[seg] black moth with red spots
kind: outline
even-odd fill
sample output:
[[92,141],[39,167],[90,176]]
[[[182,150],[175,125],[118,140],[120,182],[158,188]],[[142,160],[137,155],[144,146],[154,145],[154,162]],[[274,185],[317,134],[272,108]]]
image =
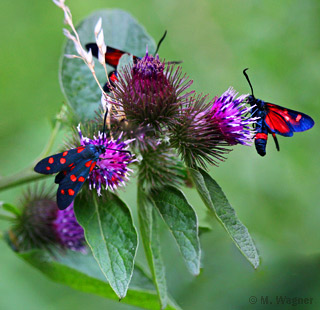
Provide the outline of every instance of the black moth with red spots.
[[258,118],[256,124],[255,146],[259,155],[264,156],[266,155],[266,146],[269,132],[272,135],[278,152],[280,149],[276,134],[286,137],[290,137],[293,136],[294,132],[302,132],[311,129],[314,125],[313,119],[309,116],[303,113],[296,111],[255,98],[250,80],[246,72],[248,68],[243,71],[243,72],[249,84],[252,94],[248,96],[248,102],[252,107],[251,111],[253,116]]
[[57,206],[62,210],[67,208],[71,204],[90,173],[94,168],[98,160],[100,155],[104,153],[107,148],[103,145],[94,145],[90,144],[90,145],[83,146],[47,157],[38,162],[34,169],[37,172],[43,174],[51,174],[58,173],[55,178],[55,183],[60,185],[57,192]]

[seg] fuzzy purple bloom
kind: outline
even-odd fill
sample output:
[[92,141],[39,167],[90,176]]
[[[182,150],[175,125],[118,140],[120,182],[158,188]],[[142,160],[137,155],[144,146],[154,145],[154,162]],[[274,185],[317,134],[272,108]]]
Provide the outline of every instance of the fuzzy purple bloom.
[[59,210],[51,189],[47,189],[43,186],[30,188],[25,192],[21,201],[21,214],[15,219],[15,223],[11,230],[10,240],[17,250],[22,251],[30,250],[36,248],[41,249],[45,249],[50,251],[54,248],[71,249],[71,250],[85,252],[85,242],[83,229],[77,222],[73,209],[73,202],[66,210]]
[[165,67],[164,63],[160,61],[159,56],[153,57],[155,56],[149,55],[146,51],[146,55],[139,61],[134,65],[132,70],[133,74],[134,75],[141,78],[142,80],[147,81],[148,78],[153,79],[162,78]]
[[254,133],[251,126],[257,119],[251,117],[251,107],[246,107],[246,100],[247,95],[243,95],[236,98],[236,92],[230,87],[221,97],[208,101],[206,96],[191,97],[186,107],[182,112],[178,120],[171,133],[170,140],[172,146],[176,148],[188,166],[195,167],[199,166],[206,167],[206,162],[217,166],[218,160],[225,161],[225,155],[231,150],[227,147],[237,144],[251,145]]
[[88,178],[89,182],[89,189],[96,188],[98,195],[101,195],[101,188],[115,190],[119,186],[125,186],[125,181],[129,179],[129,173],[133,171],[127,167],[128,165],[136,160],[133,159],[133,155],[128,152],[123,152],[133,140],[121,141],[122,135],[121,135],[115,140],[105,138],[102,133],[98,132],[98,137],[95,136],[91,139],[83,136],[79,126],[77,127],[80,137],[81,145],[85,146],[90,144],[95,145],[104,145],[106,149],[105,153],[102,154],[97,162],[94,170],[90,174]]
[[78,223],[75,216],[73,208],[73,201],[70,206],[64,210],[58,210],[56,218],[53,224],[54,230],[57,237],[58,242],[63,248],[67,248],[74,251],[79,251],[86,254],[86,249],[83,229]]
[[236,98],[237,94],[234,89],[230,87],[229,89],[218,98],[215,98],[210,111],[211,116],[211,120],[216,123],[219,127],[224,138],[230,145],[240,144],[247,145],[251,145],[253,136],[252,125],[256,120],[256,118],[252,118],[250,112],[252,108],[250,107],[246,107],[246,102],[245,100],[248,95],[242,95]]
[[172,128],[170,134],[170,143],[173,148],[176,148],[179,154],[185,162],[187,166],[195,168],[198,166],[206,167],[206,162],[217,165],[217,160],[223,160],[225,159],[224,155],[230,151],[226,147],[230,145],[226,142],[217,122],[211,121],[211,113],[210,115],[211,102],[207,102],[207,96],[198,95],[190,98],[187,106],[183,111]]
[[109,103],[117,105],[122,108],[128,121],[136,125],[145,126],[150,126],[156,130],[160,130],[165,125],[169,125],[174,121],[185,102],[187,97],[193,92],[186,93],[185,91],[193,82],[188,80],[186,75],[182,75],[181,68],[173,65],[169,65],[159,59],[158,55],[155,57],[147,53],[144,57],[131,67],[126,69],[120,73],[114,89],[115,98],[108,98]]

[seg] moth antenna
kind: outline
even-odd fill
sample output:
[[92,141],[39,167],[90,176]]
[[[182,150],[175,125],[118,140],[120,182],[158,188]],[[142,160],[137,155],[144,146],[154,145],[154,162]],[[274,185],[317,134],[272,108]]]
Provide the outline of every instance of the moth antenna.
[[167,30],[166,29],[163,35],[159,41],[155,52],[154,55],[154,57],[157,53],[159,49],[161,44],[165,38],[167,34]]
[[252,85],[248,76],[246,72],[249,68],[247,68],[243,70],[243,74],[244,74],[248,82],[251,89],[252,94],[253,98],[254,96],[255,98]]
[[105,149],[112,150],[113,150],[117,152],[127,153],[131,155],[133,154],[129,151],[127,150],[120,150],[111,148],[107,148]]

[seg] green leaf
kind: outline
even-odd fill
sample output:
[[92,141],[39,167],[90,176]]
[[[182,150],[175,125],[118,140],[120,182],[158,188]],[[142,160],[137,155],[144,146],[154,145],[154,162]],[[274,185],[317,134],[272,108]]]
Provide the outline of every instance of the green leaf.
[[[142,26],[127,12],[117,9],[111,10],[103,10],[95,12],[84,20],[76,27],[83,47],[88,43],[95,43],[94,32],[94,28],[99,18],[102,17],[102,27],[104,32],[105,42],[108,46],[114,47],[133,54],[140,57],[145,55],[147,44],[150,52],[155,51],[156,46],[154,41]],[[95,112],[99,109],[100,105],[101,92],[90,71],[83,61],[79,59],[69,59],[63,56],[60,69],[60,78],[62,90],[66,97],[69,104],[74,110],[81,121],[94,118]],[[106,83],[107,79],[102,65],[95,59],[95,68],[96,74],[102,86]],[[77,54],[72,41],[68,40],[64,49],[63,54]],[[108,66],[108,72],[115,69]]]
[[133,64],[133,56],[128,54],[123,54],[125,55],[122,55],[119,61],[119,63],[117,67],[117,72],[121,74],[121,70],[122,71],[127,67],[131,67]]
[[[118,301],[118,297],[114,292],[103,275],[92,255],[84,255],[78,252],[68,251],[65,256],[58,253],[52,258],[47,252],[39,250],[34,250],[29,252],[17,253],[18,256],[40,271],[53,281],[66,285],[72,288],[83,292],[90,293],[113,300]],[[126,304],[131,305],[145,309],[154,310],[159,309],[158,298],[152,282],[140,267],[135,266],[133,277],[126,296],[121,302]],[[170,299],[167,310],[179,310],[180,308]]]
[[231,206],[221,188],[211,176],[202,169],[198,171],[190,168],[190,172],[192,176],[197,189],[202,199],[209,210],[213,211],[239,249],[246,258],[253,266],[256,269],[259,265],[259,256],[254,243],[247,229],[237,217],[235,210]]
[[198,234],[198,220],[195,212],[181,191],[176,188],[169,186],[167,186],[158,191],[153,192],[152,198],[161,215],[171,232],[177,243],[189,271],[194,275],[198,275],[200,271],[200,244]]
[[103,197],[98,197],[94,190],[89,195],[83,194],[77,197],[74,205],[77,219],[79,223],[84,229],[86,241],[89,245],[96,260],[111,286],[119,297],[123,298],[126,294],[132,275],[137,246],[137,233],[132,221],[130,210],[122,200],[117,196],[109,192],[105,191]]
[[158,227],[156,210],[140,186],[138,186],[138,211],[140,227],[141,236],[149,266],[152,273],[152,276],[158,293],[161,306],[161,310],[165,308],[167,304],[167,288],[165,276],[165,269],[164,264],[162,260],[161,253],[159,235],[159,227]]

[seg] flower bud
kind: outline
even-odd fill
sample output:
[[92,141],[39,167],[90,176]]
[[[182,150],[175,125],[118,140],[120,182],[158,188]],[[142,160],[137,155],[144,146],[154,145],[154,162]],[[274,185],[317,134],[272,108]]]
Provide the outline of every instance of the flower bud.
[[128,121],[140,126],[150,126],[159,131],[163,125],[169,125],[174,122],[182,107],[190,93],[183,93],[192,83],[192,81],[188,81],[186,76],[182,74],[180,66],[176,69],[174,65],[165,65],[165,63],[159,60],[158,56],[154,57],[147,53],[143,58],[135,63],[132,68],[126,68],[123,72],[119,74],[114,91],[115,98],[109,98],[114,104],[122,107]]

